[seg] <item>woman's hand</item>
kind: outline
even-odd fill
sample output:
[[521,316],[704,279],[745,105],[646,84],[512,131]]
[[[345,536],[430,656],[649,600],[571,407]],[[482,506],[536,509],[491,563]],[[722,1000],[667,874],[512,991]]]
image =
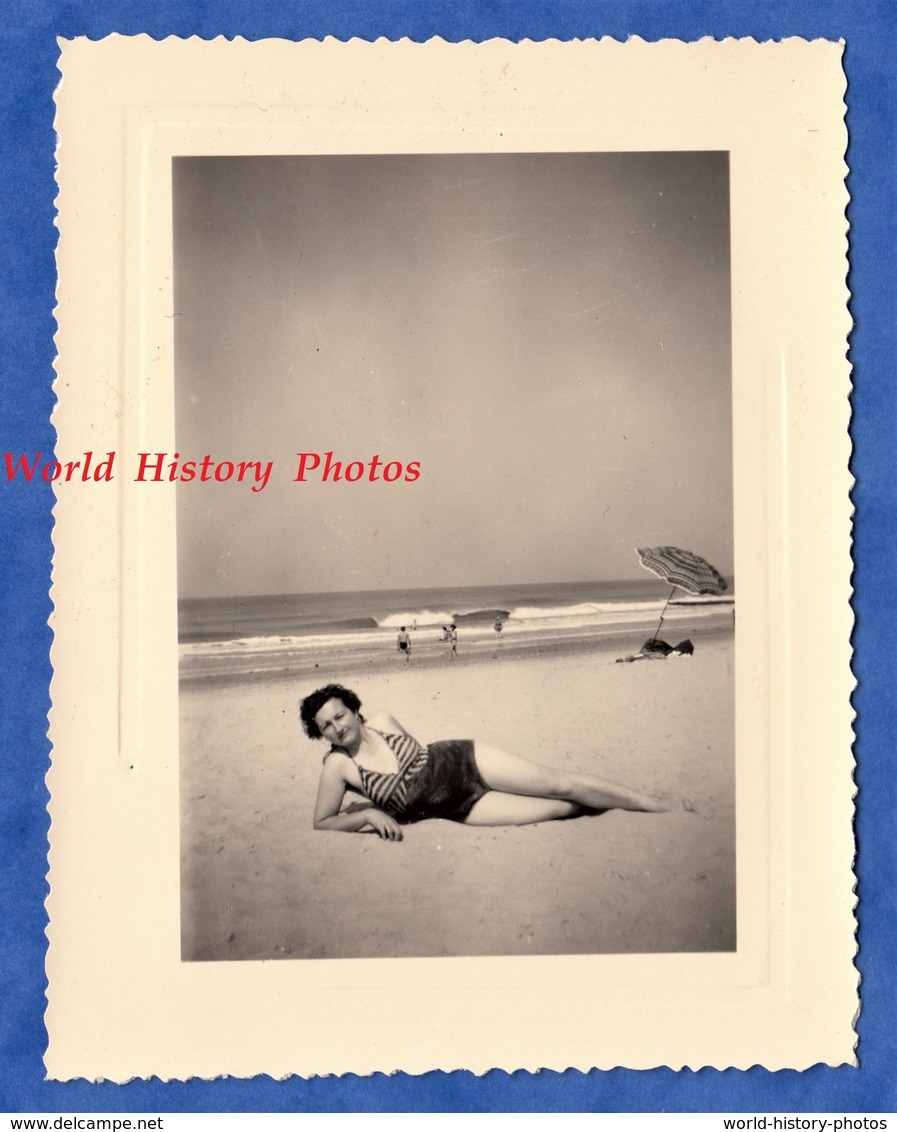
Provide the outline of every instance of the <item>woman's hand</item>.
[[368,825],[383,839],[398,841],[402,840],[403,834],[398,822],[385,812],[375,808],[371,808],[364,813]]

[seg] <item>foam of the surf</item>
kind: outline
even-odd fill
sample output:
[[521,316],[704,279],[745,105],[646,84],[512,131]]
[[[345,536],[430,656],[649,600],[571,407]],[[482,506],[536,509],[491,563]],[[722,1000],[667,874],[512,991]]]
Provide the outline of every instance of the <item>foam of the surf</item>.
[[[397,615],[386,618],[378,628],[352,632],[272,636],[250,636],[232,640],[182,643],[179,653],[184,661],[284,656],[305,657],[357,650],[380,652],[394,647],[395,625],[414,625],[415,616]],[[664,602],[586,603],[571,607],[518,607],[503,624],[502,637],[523,643],[528,639],[541,640],[554,635],[563,638],[593,632],[597,634],[629,625],[649,624],[657,618]],[[451,620],[451,615],[431,612],[432,620],[417,616],[417,631],[412,637],[412,647],[432,645],[440,640],[440,628]],[[687,617],[689,621],[719,615],[719,605],[712,604],[671,607],[666,610],[665,623],[673,622]],[[491,623],[469,622],[462,627],[461,639],[473,643],[493,639],[494,635]]]
[[417,628],[447,625],[453,620],[456,614],[445,611],[434,611],[427,609],[420,609],[398,614],[390,614],[379,621],[379,628],[397,629],[403,626],[409,628],[415,624]]

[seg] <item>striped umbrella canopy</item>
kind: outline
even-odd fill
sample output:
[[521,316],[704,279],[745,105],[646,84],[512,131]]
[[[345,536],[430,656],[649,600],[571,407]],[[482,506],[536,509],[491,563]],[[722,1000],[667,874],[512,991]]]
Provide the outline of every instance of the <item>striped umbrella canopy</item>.
[[639,556],[641,565],[663,579],[673,587],[679,587],[694,595],[721,595],[728,587],[726,581],[715,568],[704,559],[692,552],[671,546],[662,546],[651,548],[638,548],[637,552]]

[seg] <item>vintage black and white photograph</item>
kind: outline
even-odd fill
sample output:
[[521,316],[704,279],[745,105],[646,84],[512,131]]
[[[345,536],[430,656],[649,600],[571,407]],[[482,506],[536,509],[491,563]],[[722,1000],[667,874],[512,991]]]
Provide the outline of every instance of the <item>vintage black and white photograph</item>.
[[725,151],[174,157],[172,162],[176,451],[145,454],[140,476],[177,484],[181,843],[181,952],[183,960],[222,960],[732,952],[736,946],[734,747],[734,589],[729,156]]
[[191,1078],[552,1069],[802,1068],[855,1061],[857,994],[850,654],[850,383],[843,44],[819,42],[342,43],[154,40],[145,36],[67,43],[60,66],[58,382],[50,796],[47,1071],[53,1079]]

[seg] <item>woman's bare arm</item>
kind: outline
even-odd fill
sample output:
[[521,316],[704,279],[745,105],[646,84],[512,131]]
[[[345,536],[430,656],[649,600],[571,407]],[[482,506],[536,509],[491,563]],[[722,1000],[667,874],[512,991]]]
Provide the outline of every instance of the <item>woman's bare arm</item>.
[[401,827],[389,815],[373,806],[362,809],[338,814],[315,821],[314,828],[318,830],[349,832],[361,832],[368,829],[378,833],[383,839],[402,840]]
[[357,769],[349,756],[334,752],[325,762],[321,772],[314,814],[314,829],[319,830],[358,832],[370,828],[383,839],[402,840],[401,828],[391,816],[373,806],[342,813],[340,811],[347,787],[361,785],[352,780],[357,776]]

